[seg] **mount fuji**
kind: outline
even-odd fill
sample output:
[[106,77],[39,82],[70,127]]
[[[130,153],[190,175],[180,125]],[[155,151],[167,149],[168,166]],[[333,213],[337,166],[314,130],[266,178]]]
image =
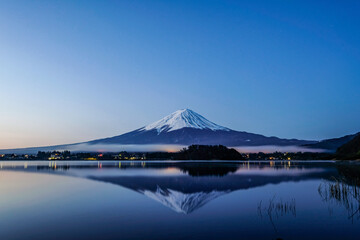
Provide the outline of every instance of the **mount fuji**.
[[240,146],[258,146],[267,145],[290,146],[314,143],[313,141],[300,140],[294,139],[283,139],[275,137],[267,137],[262,135],[239,131],[232,130],[232,129],[215,124],[199,114],[189,109],[181,109],[155,122],[131,132],[113,137],[96,140],[88,142],[90,144],[168,144],[189,145],[193,144],[216,145],[220,144],[231,147]]
[[0,153],[35,153],[38,151],[68,150],[76,152],[82,151],[93,152],[141,151],[165,151],[178,150],[186,146],[194,144],[207,145],[224,145],[230,147],[249,147],[276,146],[275,151],[281,147],[298,146],[317,143],[317,141],[312,141],[293,139],[283,139],[276,137],[268,137],[263,135],[233,130],[214,123],[197,113],[189,109],[181,109],[153,123],[130,132],[121,135],[79,143],[53,146],[15,149],[0,150]]

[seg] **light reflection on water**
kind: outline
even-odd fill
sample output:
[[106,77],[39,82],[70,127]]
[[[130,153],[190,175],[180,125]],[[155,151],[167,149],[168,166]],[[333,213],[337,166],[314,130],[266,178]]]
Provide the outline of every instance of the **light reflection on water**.
[[7,239],[105,239],[236,239],[240,237],[244,239],[322,239],[357,239],[360,229],[359,180],[360,166],[330,162],[293,162],[288,161],[274,162],[162,162],[113,162],[71,162],[26,162],[0,162],[0,239]]

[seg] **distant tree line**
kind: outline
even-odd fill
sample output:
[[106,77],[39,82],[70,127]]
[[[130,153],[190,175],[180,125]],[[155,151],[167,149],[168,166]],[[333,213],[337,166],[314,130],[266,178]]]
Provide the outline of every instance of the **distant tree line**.
[[212,146],[204,145],[192,145],[187,148],[185,148],[178,152],[174,154],[173,158],[175,159],[182,160],[243,160],[245,159],[239,152],[234,149],[230,148],[230,149],[222,145],[216,145]]

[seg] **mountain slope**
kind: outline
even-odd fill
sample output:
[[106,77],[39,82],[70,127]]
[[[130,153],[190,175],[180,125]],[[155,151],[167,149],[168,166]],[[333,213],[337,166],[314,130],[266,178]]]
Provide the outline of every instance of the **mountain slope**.
[[79,143],[53,146],[24,148],[22,149],[12,149],[0,150],[0,153],[29,153],[33,154],[39,151],[68,150],[75,152],[83,151],[86,152],[97,151],[104,152],[129,151],[164,151],[164,146],[168,149],[167,147],[180,149],[184,146],[194,145],[223,145],[229,147],[254,146],[295,146],[318,143],[315,141],[311,141],[292,139],[283,139],[276,137],[268,137],[258,134],[232,130],[232,129],[215,124],[199,114],[189,109],[181,109],[155,122],[133,131],[117,136]]
[[335,151],[341,146],[347,143],[353,139],[356,135],[357,134],[353,134],[351,135],[347,135],[339,138],[335,138],[323,140],[317,143],[304,145],[305,147],[319,149],[325,149],[333,151]]
[[358,133],[352,140],[346,143],[338,148],[336,154],[342,158],[347,158],[351,159],[351,158],[355,159],[359,159],[360,157],[360,133]]
[[218,145],[219,144],[232,147],[235,146],[252,146],[271,145],[288,146],[315,143],[315,141],[311,141],[292,139],[282,139],[275,137],[268,137],[258,134],[236,131],[216,124],[208,120],[202,116],[189,109],[183,109],[175,112],[158,121],[136,130],[122,135],[88,142],[90,144],[172,144],[189,145],[193,144],[214,145]]

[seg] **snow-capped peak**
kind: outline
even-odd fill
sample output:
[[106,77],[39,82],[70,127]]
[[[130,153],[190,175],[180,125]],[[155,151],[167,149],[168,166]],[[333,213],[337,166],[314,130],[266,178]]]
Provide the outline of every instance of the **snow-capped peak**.
[[185,127],[199,129],[209,129],[214,131],[221,130],[229,131],[230,129],[223,127],[212,122],[208,120],[199,114],[189,109],[183,109],[175,112],[167,116],[160,120],[146,126],[141,129],[144,130],[151,130],[156,129],[158,133],[164,132],[168,132],[180,129]]

